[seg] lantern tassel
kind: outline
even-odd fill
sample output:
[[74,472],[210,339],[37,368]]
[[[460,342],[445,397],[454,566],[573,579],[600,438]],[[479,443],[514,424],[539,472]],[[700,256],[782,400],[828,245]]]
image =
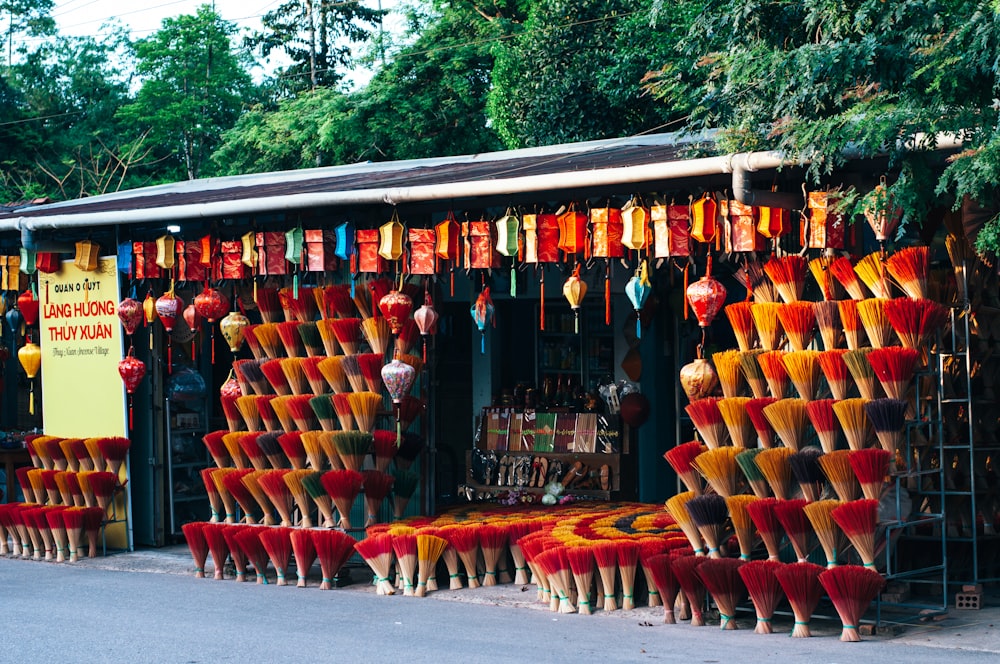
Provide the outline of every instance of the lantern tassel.
[[172,347],[170,339],[168,334],[168,346],[167,350],[168,358],[168,374],[172,374]]
[[606,265],[605,286],[604,292],[605,304],[605,324],[609,326],[611,325],[611,310],[610,273],[611,267],[610,260],[608,260]]
[[34,408],[34,383],[33,379],[30,383],[29,400],[29,414],[33,416],[35,411]]
[[481,354],[485,355],[485,333],[484,330],[481,334]]
[[516,271],[516,267],[512,264],[511,270],[510,283],[510,295],[512,299],[516,298],[517,282]]
[[579,335],[579,312],[578,308],[574,308],[574,333]]
[[689,315],[688,308],[687,290],[689,285],[689,273],[690,263],[685,265],[683,273],[684,278],[683,283],[683,308],[684,320],[688,320]]
[[641,340],[641,313],[639,309],[636,309],[636,316],[637,320],[636,325],[636,335],[637,339]]
[[454,297],[455,292],[454,287],[455,282],[454,277],[454,266],[452,266],[449,271],[450,279],[450,297]]
[[293,276],[293,296],[295,299],[299,299],[299,275],[297,270]]
[[541,272],[540,281],[540,330],[545,331],[545,309],[544,286],[544,267]]
[[133,413],[134,415],[133,403],[133,399],[130,394],[128,399],[129,421],[129,430],[131,431],[134,427],[134,420]]
[[397,448],[401,447],[401,429],[400,412],[401,406],[398,402],[395,406],[396,416]]

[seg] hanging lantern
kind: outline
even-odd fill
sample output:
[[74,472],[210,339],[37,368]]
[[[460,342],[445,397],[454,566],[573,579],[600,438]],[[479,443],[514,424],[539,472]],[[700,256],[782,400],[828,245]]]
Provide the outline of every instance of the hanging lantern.
[[572,274],[563,285],[563,294],[569,303],[574,314],[574,329],[575,333],[579,333],[579,311],[581,303],[587,292],[587,284],[579,277],[581,265],[577,264]]
[[185,307],[182,314],[182,317],[192,333],[191,344],[191,352],[190,356],[193,362],[196,356],[196,346],[195,341],[201,320],[201,317],[194,303]]
[[75,243],[76,251],[74,261],[75,266],[82,271],[88,272],[96,270],[100,251],[100,245],[90,240],[84,240]]
[[38,271],[49,274],[58,272],[60,268],[60,263],[59,254],[51,252],[39,252],[36,256],[36,267]]
[[884,250],[884,244],[895,230],[899,223],[903,213],[902,209],[894,205],[894,201],[887,191],[885,176],[881,176],[880,182],[864,199],[864,215],[876,238]]
[[29,413],[34,415],[34,379],[40,369],[41,359],[41,350],[39,346],[31,341],[29,338],[24,346],[18,350],[18,359],[30,382],[29,403]]
[[136,330],[143,319],[143,305],[136,300],[132,298],[127,297],[120,302],[117,309],[117,314],[123,326],[125,331],[129,336],[133,335]]
[[707,397],[711,395],[718,381],[717,375],[711,364],[705,358],[698,358],[680,368],[679,381],[685,393],[691,402]]
[[381,372],[383,382],[393,402],[396,415],[397,441],[397,447],[401,441],[400,405],[404,397],[408,395],[415,379],[415,371],[412,366],[394,358],[390,363],[383,366]]
[[129,423],[129,428],[133,428],[133,412],[132,395],[135,391],[138,385],[142,380],[146,373],[146,364],[134,356],[134,348],[130,348],[127,355],[119,362],[118,369],[125,386],[128,397]]
[[517,216],[508,208],[507,213],[496,221],[497,236],[496,247],[497,252],[503,256],[516,258],[511,264],[510,277],[510,294],[512,298],[516,297],[517,285],[517,265],[516,261],[520,248],[519,234],[520,222]]
[[5,314],[5,318],[14,336],[15,346],[17,334],[24,334],[24,319],[19,309],[16,306],[9,309]]
[[425,291],[425,296],[423,305],[414,313],[413,318],[421,334],[423,350],[423,358],[425,365],[427,358],[427,335],[436,335],[439,316],[433,306],[433,302],[429,293]]
[[380,299],[378,303],[379,309],[389,326],[393,335],[398,335],[405,321],[409,318],[413,307],[413,303],[410,297],[398,290],[392,290]]
[[181,312],[184,305],[183,300],[175,296],[171,291],[156,299],[155,304],[155,311],[168,335],[168,374],[172,369],[172,349],[169,335],[172,331],[177,317]]
[[174,267],[176,259],[175,248],[175,239],[169,234],[157,238],[155,242],[156,246],[156,251],[155,264],[161,268],[166,270],[170,270]]
[[219,322],[220,330],[230,349],[234,355],[239,352],[241,346],[244,338],[244,330],[250,323],[249,319],[244,315],[237,311],[232,311]]
[[387,260],[395,261],[401,258],[403,251],[403,238],[405,229],[398,217],[398,213],[394,210],[391,219],[379,228],[379,242],[378,255]]
[[490,289],[487,285],[482,291],[473,305],[469,310],[481,334],[481,353],[485,355],[485,332],[486,328],[493,320],[495,308],[490,295]]
[[[220,290],[206,287],[202,292],[195,296],[194,301],[194,306],[200,316],[208,321],[211,326],[218,320],[226,315],[230,308],[230,304],[228,299]],[[213,333],[211,344],[211,360],[214,364],[214,335]],[[299,297],[296,291],[295,297]],[[192,326],[192,330],[197,329]]]
[[709,254],[707,262],[706,273],[703,277],[694,283],[689,285],[686,291],[686,296],[702,330],[702,340],[698,347],[698,357],[700,358],[704,344],[706,328],[710,326],[715,317],[725,303],[726,295],[726,290],[722,284],[711,276],[712,258]]
[[636,271],[634,275],[630,278],[625,287],[625,292],[629,300],[632,304],[637,316],[636,329],[636,336],[641,339],[641,311],[652,289],[648,277],[646,261],[642,261]]
[[39,300],[29,288],[19,295],[17,299],[17,307],[20,311],[25,325],[29,327],[33,326],[38,322],[39,308]]
[[228,398],[232,398],[234,399],[244,395],[240,386],[234,375],[234,371],[231,367],[227,380],[220,386],[220,397],[224,400]]
[[22,247],[19,250],[20,260],[20,264],[19,268],[21,272],[27,275],[31,275],[35,273],[37,269],[37,253],[33,250]]

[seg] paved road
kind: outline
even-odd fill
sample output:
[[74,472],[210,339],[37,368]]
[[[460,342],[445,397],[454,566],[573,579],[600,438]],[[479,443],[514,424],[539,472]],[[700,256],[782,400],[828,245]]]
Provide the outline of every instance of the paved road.
[[[993,628],[977,624],[974,643],[953,630],[910,631],[903,638],[867,638],[863,643],[840,643],[836,624],[817,624],[818,637],[807,639],[754,635],[750,629],[723,632],[717,628],[659,624],[659,610],[645,608],[627,613],[586,616],[553,614],[531,603],[532,593],[513,586],[439,593],[439,598],[379,597],[363,584],[327,591],[198,579],[167,570],[122,572],[100,559],[75,566],[0,558],[0,596],[6,615],[0,634],[0,662],[130,663],[277,662],[500,662],[687,662],[700,664],[780,658],[785,662],[904,661],[908,664],[998,661],[997,640],[981,638]],[[969,647],[993,648],[989,651],[970,651]]]

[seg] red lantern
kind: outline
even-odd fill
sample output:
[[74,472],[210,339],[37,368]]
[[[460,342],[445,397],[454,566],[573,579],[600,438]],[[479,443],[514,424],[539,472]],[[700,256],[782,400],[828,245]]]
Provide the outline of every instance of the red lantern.
[[60,268],[60,259],[59,254],[50,252],[39,252],[36,256],[36,267],[38,271],[49,274],[58,272]]
[[426,364],[426,344],[428,335],[436,335],[439,316],[433,306],[433,302],[429,293],[425,291],[424,303],[414,314],[413,318],[421,334],[423,342],[423,359]]
[[134,356],[134,349],[131,348],[125,358],[120,361],[118,369],[125,386],[126,391],[129,396],[129,428],[131,429],[133,425],[133,415],[132,400],[131,396],[145,375],[146,371],[146,365]]
[[220,395],[224,401],[227,397],[236,398],[243,396],[242,390],[238,382],[233,375],[233,370],[231,369],[228,379],[224,382],[220,388]]
[[[210,325],[227,315],[229,311],[229,301],[227,297],[218,290],[206,287],[203,291],[194,298],[194,306],[198,313],[209,322]],[[211,353],[212,361],[214,364],[214,334],[212,334]]]
[[402,327],[404,321],[409,318],[413,305],[412,299],[405,294],[397,290],[393,290],[381,298],[378,304],[380,311],[388,323],[393,334],[398,335]]
[[[183,300],[175,296],[171,291],[156,299],[155,304],[155,311],[168,335],[172,332],[173,327],[177,317],[181,312],[184,306]],[[169,335],[168,338],[168,374],[172,369],[172,353]]]
[[191,349],[191,358],[193,362],[196,356],[195,334],[198,330],[201,321],[201,317],[195,305],[193,303],[184,308],[182,316],[184,320],[192,332]]
[[712,258],[709,256],[706,269],[706,274],[696,282],[687,287],[686,296],[702,330],[702,341],[698,349],[698,356],[701,357],[701,351],[704,344],[705,328],[709,327],[717,314],[725,303],[726,291],[723,285],[718,281],[711,277]]
[[33,326],[38,322],[39,308],[39,301],[29,288],[19,295],[17,299],[17,307],[21,312],[24,324],[29,327]]
[[125,298],[119,304],[117,310],[117,314],[126,332],[129,336],[133,335],[136,330],[143,319],[144,314],[142,304],[136,300],[131,298]]

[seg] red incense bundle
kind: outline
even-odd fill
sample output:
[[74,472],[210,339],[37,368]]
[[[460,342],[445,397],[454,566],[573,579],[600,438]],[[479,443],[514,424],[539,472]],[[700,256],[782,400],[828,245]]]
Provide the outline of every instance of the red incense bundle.
[[320,427],[315,412],[311,403],[315,398],[311,393],[293,396],[288,397],[286,401],[288,412],[292,419],[296,430],[300,432],[314,430],[318,430]]
[[358,554],[362,557],[372,570],[375,577],[376,593],[380,595],[395,595],[395,590],[389,579],[394,552],[393,547],[393,536],[387,533],[371,535],[355,543],[354,547]]
[[258,505],[243,479],[248,474],[255,471],[248,469],[217,469],[212,473],[212,478],[218,489],[225,506],[225,523],[232,523],[236,520],[235,507],[231,504],[234,499],[244,513],[246,523],[251,524],[256,523],[253,514],[257,511]]
[[752,313],[752,303],[747,301],[728,304],[724,310],[736,338],[740,350],[745,352],[753,348],[756,341],[756,333]]
[[[255,432],[233,432],[239,435],[227,437],[229,441],[235,441],[238,445],[244,457],[248,460],[255,470],[264,470],[268,468],[268,462],[263,450],[260,445],[260,439],[276,438],[276,434],[259,434]],[[232,455],[235,460],[237,455]],[[237,463],[237,468],[241,465]]]
[[590,597],[596,565],[591,548],[586,546],[566,546],[565,550],[566,558],[573,576],[577,595],[577,608],[579,613],[589,616],[592,612]]
[[757,355],[757,360],[768,384],[772,397],[779,399],[783,398],[787,392],[788,378],[787,370],[783,359],[784,351],[776,350]]
[[689,491],[696,495],[701,495],[703,485],[702,476],[692,463],[695,458],[708,449],[698,441],[692,441],[675,446],[663,455],[678,476],[683,482]]
[[236,542],[248,560],[255,570],[257,584],[268,585],[267,569],[269,558],[266,550],[259,536],[262,529],[256,526],[241,526],[239,531],[235,533]]
[[214,570],[214,579],[221,580],[225,577],[223,572],[225,563],[229,556],[229,547],[225,540],[224,533],[225,525],[216,523],[208,523],[204,525],[203,532],[205,539],[212,557]]
[[774,446],[775,432],[763,411],[768,406],[779,400],[773,397],[751,399],[746,405],[747,413],[757,433],[758,439],[760,443],[760,447],[766,449]]
[[785,532],[794,549],[799,562],[806,562],[811,548],[812,526],[803,509],[809,501],[802,499],[778,501],[774,506],[774,513]]
[[599,540],[592,543],[591,547],[597,566],[603,590],[603,609],[608,612],[618,610],[616,590],[616,572],[618,563],[616,542],[612,540]]
[[[281,452],[288,461],[294,470],[301,470],[305,469],[307,456],[302,438],[302,432],[296,431],[277,436],[276,440],[280,448]],[[272,460],[272,466],[276,467],[282,467],[277,465]]]
[[356,311],[354,302],[350,293],[350,286],[346,284],[338,284],[325,287],[321,290],[322,308],[325,313],[324,318],[336,317],[337,318],[345,318],[354,315]]
[[417,548],[416,535],[409,534],[394,535],[392,541],[393,550],[396,556],[397,563],[402,580],[404,596],[413,596],[415,592],[417,568]]
[[244,329],[244,340],[250,350],[254,360],[261,360],[266,358],[267,356],[256,333],[257,328],[261,326],[257,324],[247,325]]
[[814,328],[816,327],[816,316],[813,302],[794,301],[781,305],[777,311],[778,318],[792,351],[803,351],[808,347],[812,340]]
[[645,537],[639,540],[639,562],[646,582],[647,596],[647,606],[654,607],[661,605],[660,595],[656,589],[655,582],[648,564],[648,560],[653,557],[667,552],[671,544],[669,541],[657,536]]
[[479,530],[479,544],[483,554],[485,570],[483,585],[488,586],[497,585],[500,566],[506,553],[506,549],[508,541],[508,536],[506,528],[499,524],[492,524],[488,523],[482,525]]
[[105,437],[97,439],[96,443],[107,463],[109,471],[118,476],[128,454],[130,447],[130,439],[122,437]]
[[778,561],[782,534],[780,523],[776,517],[774,507],[779,501],[774,498],[763,498],[752,502],[746,505],[746,509],[764,543],[769,555],[769,560]]
[[819,577],[819,581],[834,605],[842,621],[843,629],[840,640],[846,642],[856,642],[861,640],[858,630],[859,623],[865,612],[885,585],[882,575],[874,570],[856,566],[843,566],[825,570]]
[[383,383],[381,375],[381,371],[385,363],[384,355],[373,353],[364,353],[356,355],[362,377],[363,377],[368,391],[375,393],[381,393],[383,388]]
[[891,276],[909,298],[914,300],[928,297],[929,247],[925,246],[914,246],[900,249],[886,259],[885,268]]
[[849,457],[850,464],[861,487],[863,495],[867,499],[877,501],[880,497],[885,480],[888,474],[893,453],[880,448],[865,448],[867,449],[852,450]]
[[[259,534],[260,539],[269,558],[276,571],[277,579],[276,585],[282,586],[287,585],[286,575],[292,551],[292,546],[290,536],[294,529],[285,527],[274,527],[270,528],[261,528]],[[353,551],[353,541],[351,547]]]
[[[182,525],[182,531],[189,548],[194,561],[196,578],[205,578],[204,570],[206,561],[208,556],[208,545],[204,535],[204,529],[206,524],[203,522],[193,522]],[[76,547],[79,547],[79,534],[77,534],[77,540],[76,544],[70,543],[70,556],[72,562],[77,554]],[[82,512],[80,515],[82,526]]]
[[254,301],[262,318],[265,323],[275,323],[284,320],[284,316],[277,288],[265,287],[255,288],[254,295]]
[[542,521],[533,519],[519,519],[507,523],[509,549],[514,562],[515,572],[513,583],[523,585],[530,583],[525,559],[519,544],[519,540],[532,532],[536,532],[542,528]]
[[875,348],[867,355],[867,359],[887,396],[894,399],[903,399],[912,380],[921,352],[913,348],[897,347]]
[[840,318],[847,346],[849,350],[855,350],[862,347],[865,336],[864,327],[858,309],[858,300],[852,299],[839,301],[839,308]]
[[284,396],[292,394],[286,375],[282,367],[282,359],[271,359],[260,364],[261,371],[267,380],[273,391],[278,395]]
[[222,499],[218,488],[213,477],[213,473],[219,469],[215,468],[206,468],[199,471],[202,478],[210,504],[211,515],[210,522],[215,523],[221,521],[224,510]]
[[321,476],[321,482],[333,501],[340,515],[339,527],[348,531],[351,527],[350,515],[353,504],[363,485],[364,477],[360,472],[348,469],[342,470],[332,470],[325,473]]
[[928,341],[939,329],[943,329],[948,320],[949,310],[939,303],[926,299],[913,300],[906,298],[896,298],[885,302],[884,307],[886,316],[904,347],[922,350],[928,345]]
[[281,526],[290,527],[292,522],[293,497],[288,485],[284,479],[284,475],[289,471],[285,469],[263,471],[258,478],[259,485],[281,517]]
[[691,626],[704,626],[705,624],[702,608],[705,601],[705,586],[697,571],[700,566],[709,560],[708,558],[697,556],[678,556],[671,559],[671,569],[690,606],[691,614]]
[[671,554],[664,553],[652,556],[644,561],[644,568],[649,570],[655,587],[664,608],[664,624],[676,624],[676,619],[674,611],[675,600],[680,588],[671,566]]
[[391,490],[395,478],[391,474],[377,470],[366,470],[362,472],[363,478],[363,488],[365,495],[365,501],[367,513],[365,527],[371,526],[377,522],[380,508]]
[[292,358],[305,357],[306,353],[302,342],[302,338],[298,331],[298,327],[302,324],[297,321],[288,321],[275,324],[278,335],[287,357]]
[[822,596],[823,589],[817,578],[825,569],[817,564],[805,562],[799,562],[786,565],[775,569],[775,575],[783,590],[793,610],[794,618],[794,626],[790,636],[797,638],[807,638],[811,636],[809,622],[816,607]]
[[781,257],[773,256],[764,266],[764,270],[774,285],[784,303],[799,301],[801,297],[808,265],[804,258],[796,254],[789,254]]
[[829,453],[837,449],[839,424],[832,406],[837,403],[837,399],[821,399],[812,401],[806,404],[806,412],[824,452]]
[[709,559],[697,567],[697,573],[714,601],[720,613],[720,627],[725,630],[734,630],[739,628],[736,620],[736,608],[748,592],[738,571],[744,562],[738,559],[726,558],[724,559]]
[[838,282],[844,287],[851,299],[856,301],[865,299],[868,296],[865,287],[855,272],[850,258],[844,257],[838,257],[829,266],[829,271]]
[[718,399],[710,397],[696,400],[687,405],[685,409],[693,424],[701,435],[709,449],[715,449],[725,444],[728,436],[728,431],[718,406]]
[[352,537],[338,530],[312,529],[311,533],[317,558],[319,560],[322,574],[320,590],[328,590],[332,588],[338,573],[353,553],[357,544]]
[[742,565],[738,570],[755,609],[757,620],[754,632],[758,634],[770,634],[774,632],[771,623],[774,613],[783,596],[781,586],[776,577],[775,571],[783,566],[780,562],[769,560],[755,560]]
[[290,529],[289,537],[295,561],[297,577],[296,587],[306,587],[309,571],[317,556],[311,530],[303,528]]
[[479,545],[479,523],[469,523],[446,529],[445,537],[456,550],[465,569],[469,588],[476,588],[480,586],[477,570],[477,564]]
[[831,516],[845,534],[864,564],[868,568],[874,568],[876,531],[878,526],[878,500],[863,499],[844,503],[831,512]]
[[372,447],[375,460],[376,469],[383,472],[387,472],[389,468],[390,464],[396,453],[398,448],[396,443],[397,437],[395,431],[383,430],[374,430],[372,433]]
[[224,525],[222,530],[224,538],[229,549],[230,555],[234,565],[237,582],[245,582],[246,578],[247,558],[242,548],[237,541],[236,534],[242,530],[244,526],[232,525]]
[[826,380],[832,396],[838,400],[847,398],[850,384],[850,376],[848,367],[844,359],[845,349],[834,349],[821,352],[817,357],[818,364]]
[[555,548],[544,551],[535,558],[535,563],[546,576],[554,596],[558,597],[556,608],[560,613],[572,613],[577,612],[569,597],[574,583],[572,577],[564,547]]

